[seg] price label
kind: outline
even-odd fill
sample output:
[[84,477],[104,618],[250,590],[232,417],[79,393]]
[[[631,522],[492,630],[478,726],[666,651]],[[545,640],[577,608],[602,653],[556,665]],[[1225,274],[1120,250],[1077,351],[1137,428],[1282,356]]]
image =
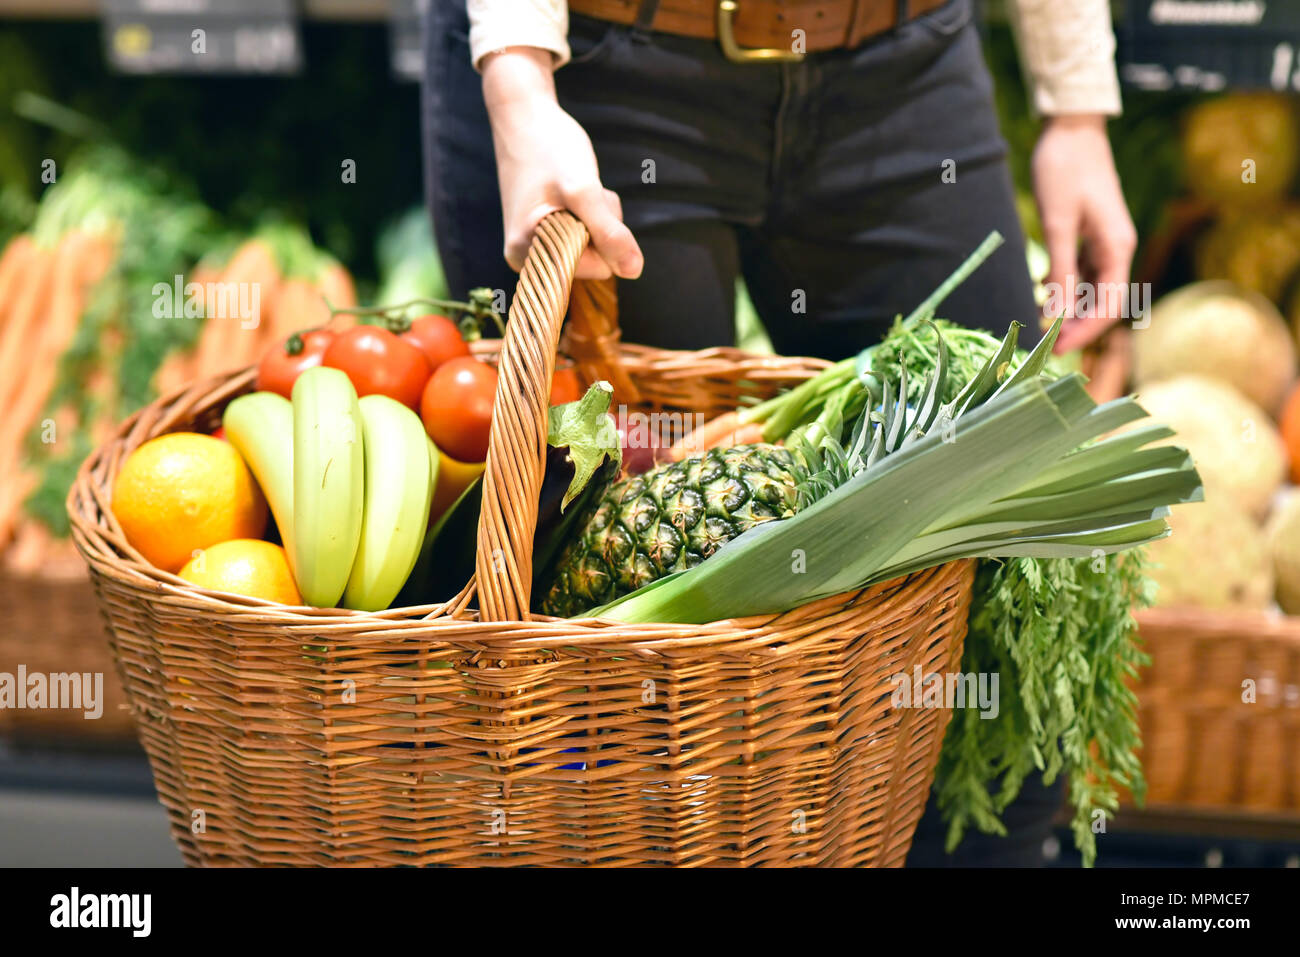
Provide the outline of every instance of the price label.
[[1140,89],[1215,91],[1231,88],[1300,91],[1300,3],[1295,0],[1130,0],[1121,37],[1121,76],[1126,84]]
[[390,42],[390,62],[393,75],[399,80],[419,82],[424,75],[423,22],[428,10],[430,0],[391,0],[389,28]]
[[300,33],[291,0],[101,0],[105,42],[109,62],[115,69],[127,73],[288,74],[300,71],[302,64]]

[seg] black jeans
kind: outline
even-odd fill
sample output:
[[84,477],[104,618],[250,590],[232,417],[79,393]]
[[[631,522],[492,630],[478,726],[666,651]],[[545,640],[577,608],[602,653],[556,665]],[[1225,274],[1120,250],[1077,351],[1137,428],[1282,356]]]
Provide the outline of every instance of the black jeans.
[[[619,283],[620,320],[627,341],[673,348],[704,348],[733,342],[735,280],[741,275],[778,352],[840,359],[878,340],[895,317],[917,305],[995,228],[1007,241],[940,309],[941,316],[1002,334],[1013,319],[1026,323],[1021,342],[1037,340],[1037,319],[1010,179],[970,0],[953,2],[853,51],[815,53],[799,63],[753,65],[728,62],[715,42],[653,33],[572,15],[570,37],[573,60],[555,74],[559,99],[592,138],[604,185],[620,194],[625,217],[646,256],[642,278]],[[423,101],[427,192],[444,267],[454,296],[481,285],[513,292],[516,277],[506,264],[495,161],[479,78],[469,62],[465,0],[433,0],[426,30],[427,70]],[[1024,799],[1007,812],[1021,840],[969,837],[956,856],[942,855],[943,829],[930,806],[909,859],[917,862],[1035,864],[1062,789],[1028,785]]]

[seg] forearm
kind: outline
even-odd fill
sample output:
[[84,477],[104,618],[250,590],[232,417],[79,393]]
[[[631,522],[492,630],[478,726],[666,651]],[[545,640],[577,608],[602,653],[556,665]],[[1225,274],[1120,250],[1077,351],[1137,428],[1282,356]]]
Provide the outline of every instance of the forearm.
[[532,46],[513,46],[486,54],[479,66],[482,73],[485,104],[490,117],[501,115],[519,108],[529,108],[538,97],[554,102],[556,97],[550,51]]
[[1017,40],[1034,111],[1043,116],[1079,114],[1118,115],[1122,109],[1115,65],[1115,43],[1108,0],[1009,0],[1008,11]]

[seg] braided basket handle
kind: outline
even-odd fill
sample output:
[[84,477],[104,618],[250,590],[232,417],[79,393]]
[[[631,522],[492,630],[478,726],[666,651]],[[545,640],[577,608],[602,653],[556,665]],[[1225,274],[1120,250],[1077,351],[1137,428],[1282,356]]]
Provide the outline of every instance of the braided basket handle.
[[532,549],[547,448],[547,415],[558,344],[579,257],[588,242],[587,228],[568,212],[560,211],[546,215],[537,228],[510,309],[498,367],[498,383],[482,489],[482,501],[477,538],[476,577],[480,619],[486,621],[529,620],[532,571]]

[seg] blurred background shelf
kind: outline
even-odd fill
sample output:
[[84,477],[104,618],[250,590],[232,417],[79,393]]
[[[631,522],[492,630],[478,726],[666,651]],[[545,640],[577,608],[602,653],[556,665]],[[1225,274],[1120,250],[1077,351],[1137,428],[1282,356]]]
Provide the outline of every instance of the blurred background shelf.
[[0,745],[0,866],[23,867],[85,866],[90,867],[181,867],[181,857],[171,839],[166,814],[156,798],[147,760],[134,744],[117,752],[75,750],[65,744],[60,747],[21,749]]

